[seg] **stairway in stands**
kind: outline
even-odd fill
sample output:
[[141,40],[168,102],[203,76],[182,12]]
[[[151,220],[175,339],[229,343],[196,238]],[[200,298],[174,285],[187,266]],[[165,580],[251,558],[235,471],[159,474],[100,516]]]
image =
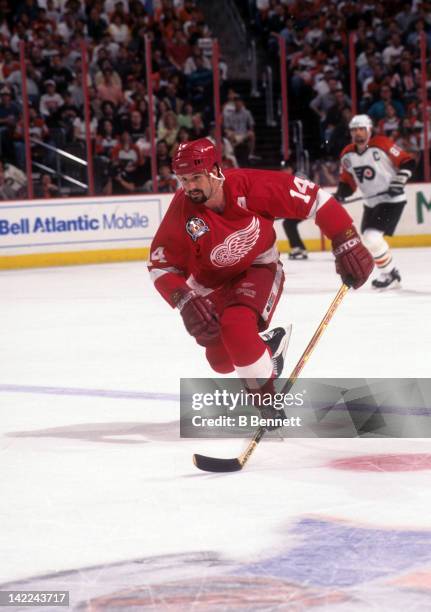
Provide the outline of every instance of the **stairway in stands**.
[[[264,90],[260,83],[259,86],[260,97],[253,97],[250,95],[251,85],[249,80],[230,79],[227,84],[226,89],[231,88],[235,90],[244,99],[245,105],[251,112],[255,122],[256,144],[256,154],[261,159],[253,161],[252,166],[257,168],[274,169],[279,169],[281,160],[281,129],[278,115],[275,112],[275,119],[277,123],[276,127],[267,126],[266,121],[266,108],[265,103]],[[245,160],[239,160],[244,166]],[[248,165],[252,165],[249,161]]]

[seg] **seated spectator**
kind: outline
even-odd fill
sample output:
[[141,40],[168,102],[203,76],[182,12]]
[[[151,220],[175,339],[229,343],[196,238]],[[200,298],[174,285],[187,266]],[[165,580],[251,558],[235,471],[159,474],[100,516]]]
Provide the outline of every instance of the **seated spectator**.
[[249,160],[257,158],[254,154],[255,144],[254,119],[250,111],[245,106],[244,102],[240,96],[236,96],[235,101],[235,110],[228,115],[224,123],[224,127],[226,135],[236,151],[239,145],[246,145]]
[[212,69],[205,67],[204,57],[195,57],[196,68],[187,76],[187,96],[192,102],[192,103],[200,108],[209,100],[213,79]]
[[48,120],[54,116],[64,103],[62,96],[56,91],[56,86],[55,81],[51,80],[47,80],[44,84],[46,93],[43,94],[40,99],[39,108],[40,113],[45,120]]
[[396,111],[397,115],[401,118],[404,116],[405,112],[403,105],[400,101],[393,99],[391,88],[387,85],[383,85],[380,90],[380,98],[375,102],[371,106],[367,112],[374,121],[377,122],[385,116],[385,109],[387,104],[389,103],[393,105]]
[[132,141],[130,134],[126,130],[120,136],[119,144],[113,147],[111,154],[111,159],[114,161],[126,162],[127,161],[133,161],[137,165],[139,165],[141,161],[141,155],[139,149]]
[[399,64],[401,55],[404,47],[401,43],[401,37],[398,33],[394,33],[390,38],[390,43],[383,49],[382,56],[383,62],[387,67]]
[[143,115],[140,110],[133,110],[130,114],[128,120],[124,124],[124,128],[131,136],[133,142],[135,143],[138,139],[143,137],[148,123],[145,123]]
[[[30,103],[35,104],[39,101],[40,91],[38,83],[40,82],[41,75],[39,71],[36,71],[32,64],[28,61],[27,66],[27,77],[26,81],[27,85],[27,93]],[[10,73],[5,82],[6,84],[14,89],[16,93],[21,92],[22,82],[21,70],[17,69]]]
[[[31,152],[32,160],[41,162],[53,166],[56,157],[53,153],[34,141],[34,139],[43,142],[49,142],[49,130],[43,118],[39,116],[35,108],[31,106],[29,108],[29,128]],[[15,128],[14,137],[14,144],[16,160],[18,166],[22,170],[26,170],[26,149],[24,139],[24,123],[21,116]]]
[[391,103],[387,103],[385,107],[385,116],[378,122],[377,127],[377,133],[386,136],[391,137],[395,139],[394,132],[398,132],[401,126],[401,119],[397,116],[395,107]]
[[63,97],[66,92],[73,79],[72,72],[68,68],[64,66],[63,62],[58,53],[51,56],[49,62],[49,66],[45,72],[44,77],[46,81],[51,80],[55,82],[57,92]]
[[230,114],[234,112],[235,110],[235,100],[239,94],[232,88],[229,88],[227,92],[227,98],[222,107],[223,121],[224,122],[228,116]]
[[43,199],[59,197],[60,193],[58,186],[53,183],[51,175],[47,174],[42,174],[40,184],[36,186],[36,190],[35,196],[38,198],[45,198]]
[[113,148],[119,144],[118,140],[114,134],[114,127],[112,121],[107,119],[104,120],[100,130],[98,132],[96,139],[95,150],[96,154],[107,158],[111,158],[111,153]]
[[150,176],[149,165],[139,166],[136,161],[129,159],[125,163],[119,164],[113,164],[110,170],[110,175],[104,190],[105,195],[128,195],[133,194],[137,191],[142,191],[145,183],[149,180]]
[[166,42],[166,51],[168,60],[180,71],[184,70],[185,63],[187,59],[191,54],[191,49],[186,36],[180,28],[175,31],[172,39]]
[[157,168],[159,173],[161,165],[167,165],[171,168],[172,159],[169,153],[169,148],[167,143],[163,140],[158,140],[156,148],[156,152]]
[[[85,121],[82,112],[76,114],[72,121],[73,129],[73,139],[74,141],[82,144],[86,143],[86,126]],[[97,118],[94,114],[90,112],[91,119],[90,122],[90,136],[93,141],[96,137],[98,122]],[[71,115],[73,116],[72,110],[70,108]]]
[[113,79],[113,72],[112,67],[105,67],[102,72],[103,74],[103,79],[101,83],[97,87],[97,93],[101,100],[106,101],[112,102],[114,106],[118,106],[124,102],[124,96],[121,85],[118,85]]
[[130,28],[128,26],[123,17],[119,12],[115,12],[111,20],[108,30],[114,41],[119,44],[126,44],[126,45],[130,42],[131,36]]
[[391,89],[396,92],[397,97],[407,103],[417,97],[417,88],[416,81],[419,76],[420,79],[420,72],[418,68],[413,67],[411,61],[408,59],[401,59],[398,72],[396,72],[391,76],[390,85]]
[[190,139],[193,140],[201,138],[207,136],[207,130],[203,120],[202,114],[199,112],[193,114],[192,119],[192,126],[189,131]]
[[179,128],[176,114],[173,111],[169,110],[162,115],[161,119],[158,124],[157,137],[158,140],[165,140],[170,150],[171,150],[175,143],[177,138]]
[[158,191],[162,193],[174,193],[178,189],[180,185],[178,180],[171,170],[170,166],[163,164],[159,167],[158,184]]
[[3,159],[11,162],[12,163],[16,163],[15,151],[13,143],[13,137],[17,123],[20,117],[20,110],[18,104],[12,100],[11,90],[4,86],[0,91],[0,154]]
[[192,49],[191,53],[185,62],[184,67],[184,73],[187,77],[199,68],[203,68],[207,70],[211,70],[211,63],[208,59],[203,56],[203,53],[198,44],[195,44]]
[[[234,168],[238,167],[238,163],[235,155],[233,146],[226,136],[222,133],[222,157],[221,161],[222,169],[230,168]],[[210,126],[210,131],[207,137],[210,140],[216,145],[215,128],[215,123],[213,122]]]
[[0,161],[0,200],[9,200],[25,198],[27,194],[27,179],[25,174],[20,170],[11,164]]
[[101,13],[100,7],[101,6],[97,4],[91,7],[89,14],[87,18],[87,30],[89,38],[95,41],[96,43],[100,41],[107,29],[108,25],[107,21],[104,18]]
[[183,127],[189,130],[193,127],[193,122],[192,120],[194,112],[193,109],[193,105],[189,102],[185,102],[185,103],[181,111],[177,116],[179,128]]

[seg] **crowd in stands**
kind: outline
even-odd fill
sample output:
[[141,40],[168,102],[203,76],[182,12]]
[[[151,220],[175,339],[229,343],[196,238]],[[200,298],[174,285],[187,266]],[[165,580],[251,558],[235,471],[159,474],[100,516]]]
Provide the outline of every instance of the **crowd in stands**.
[[256,0],[255,7],[250,16],[254,26],[254,32],[274,62],[278,59],[279,49],[277,34],[285,39],[289,76],[290,116],[299,118],[306,122],[315,118],[318,127],[313,134],[319,145],[313,152],[315,157],[326,158],[326,180],[336,181],[336,166],[333,162],[350,139],[348,124],[351,117],[350,82],[348,43],[350,31],[355,33],[358,112],[369,114],[373,119],[376,133],[392,137],[405,149],[414,153],[419,165],[424,143],[423,135],[424,129],[421,98],[423,86],[431,88],[431,76],[429,58],[426,83],[422,83],[420,67],[420,36],[424,31],[428,55],[431,50],[431,2],[416,0],[320,0]]
[[[179,143],[212,134],[214,127],[212,84],[213,78],[211,59],[212,43],[211,34],[202,13],[193,0],[160,0],[154,3],[150,0],[20,0],[15,7],[3,0],[0,4],[0,156],[8,164],[25,173],[25,152],[19,54],[21,41],[25,41],[25,49],[33,170],[40,170],[40,180],[36,190],[46,196],[58,194],[60,190],[55,188],[57,171],[86,183],[86,175],[81,166],[56,155],[55,148],[65,150],[81,158],[86,158],[86,136],[82,79],[82,41],[88,50],[89,73],[88,78],[96,187],[97,194],[125,194],[152,190],[150,155],[151,151],[145,63],[145,39],[149,36],[152,47],[152,71],[154,94],[151,103],[154,110],[157,151],[158,189],[172,193],[178,185],[171,171],[171,158]],[[234,148],[250,142],[249,153],[254,154],[253,121],[240,101],[234,101],[238,109],[229,114],[229,138],[224,139],[224,165],[237,165]],[[227,77],[227,65],[220,61],[222,85]],[[60,184],[65,192],[70,184],[63,180]]]
[[[20,0],[15,4],[0,0],[0,154],[3,163],[0,173],[0,199],[12,196],[11,180],[6,190],[6,172],[14,172],[13,191],[20,198],[25,184],[25,151],[21,93],[20,44],[24,40],[25,46],[33,170],[41,171],[36,193],[46,198],[66,192],[70,184],[58,178],[59,172],[86,183],[86,172],[78,165],[56,155],[57,147],[84,159],[86,138],[82,81],[82,42],[88,50],[91,130],[97,194],[125,194],[152,190],[150,154],[149,103],[154,110],[157,145],[158,190],[173,193],[178,184],[171,172],[171,157],[180,143],[204,136],[215,139],[212,89],[212,34],[195,0]],[[306,145],[312,154],[314,178],[324,184],[336,184],[338,154],[350,140],[348,125],[352,115],[349,79],[348,34],[355,31],[358,111],[372,116],[377,133],[388,135],[416,156],[420,178],[424,137],[421,96],[422,87],[431,85],[430,73],[423,84],[420,69],[420,35],[424,31],[429,54],[431,47],[431,2],[415,0],[257,0],[244,2],[250,14],[249,28],[271,61],[278,61],[278,34],[286,41],[289,82],[289,118],[302,120],[311,137]],[[222,84],[223,146],[223,167],[242,165],[256,156],[255,120],[240,95],[227,86],[227,64],[222,60],[219,66]],[[146,90],[145,38],[151,38],[154,97],[150,102]]]

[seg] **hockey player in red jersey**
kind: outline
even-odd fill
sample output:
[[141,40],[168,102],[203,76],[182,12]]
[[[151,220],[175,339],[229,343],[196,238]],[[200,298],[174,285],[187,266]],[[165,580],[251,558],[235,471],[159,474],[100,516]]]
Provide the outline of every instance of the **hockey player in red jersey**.
[[152,243],[149,268],[155,287],[170,305],[178,310],[186,329],[205,350],[208,362],[216,372],[225,374],[235,371],[241,379],[245,379],[249,388],[271,388],[273,378],[281,374],[282,356],[280,350],[285,332],[281,327],[263,336],[258,333],[267,330],[282,291],[284,274],[275,243],[276,237],[273,225],[276,218],[306,218],[314,216],[318,225],[332,242],[337,271],[344,282],[357,289],[366,282],[373,268],[373,258],[362,243],[348,213],[331,195],[312,182],[283,172],[243,169],[226,170],[224,175],[217,161],[216,149],[209,139],[203,138],[179,146],[173,160],[173,169],[183,186],[176,193]]
[[388,244],[383,237],[393,235],[406,203],[404,187],[411,175],[414,168],[414,160],[412,156],[399,148],[392,139],[382,136],[372,136],[373,121],[366,115],[355,115],[349,125],[352,139],[352,143],[343,149],[341,156],[340,177],[339,184],[335,197],[342,201],[349,196],[359,187],[364,197],[365,202],[361,228],[364,243],[373,256],[377,267],[381,272],[380,276],[372,281],[372,286],[378,289],[392,288],[399,285],[401,277],[393,262],[393,258]]

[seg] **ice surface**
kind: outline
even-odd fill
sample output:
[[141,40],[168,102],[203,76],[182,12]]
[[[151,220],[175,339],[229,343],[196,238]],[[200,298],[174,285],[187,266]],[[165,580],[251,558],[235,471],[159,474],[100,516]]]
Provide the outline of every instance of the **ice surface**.
[[[328,463],[336,459],[389,453],[430,457],[430,440],[310,439],[263,441],[242,473],[210,475],[196,471],[190,459],[194,451],[217,456],[235,456],[244,448],[244,440],[179,440],[179,378],[213,375],[203,356],[203,352],[184,331],[179,318],[152,289],[143,262],[94,266],[1,272],[0,277],[1,364],[0,379],[0,588],[70,588],[72,609],[86,609],[85,599],[96,598],[88,609],[245,610],[430,610],[431,602],[430,470],[416,467],[406,471],[362,471],[333,469]],[[430,370],[431,320],[431,249],[402,249],[394,253],[403,278],[402,289],[379,294],[367,287],[347,295],[302,373],[308,377],[429,377]],[[285,262],[286,286],[272,324],[292,322],[294,326],[285,373],[291,371],[340,285],[329,254],[311,254],[308,262]],[[118,602],[127,590],[134,602]]]

